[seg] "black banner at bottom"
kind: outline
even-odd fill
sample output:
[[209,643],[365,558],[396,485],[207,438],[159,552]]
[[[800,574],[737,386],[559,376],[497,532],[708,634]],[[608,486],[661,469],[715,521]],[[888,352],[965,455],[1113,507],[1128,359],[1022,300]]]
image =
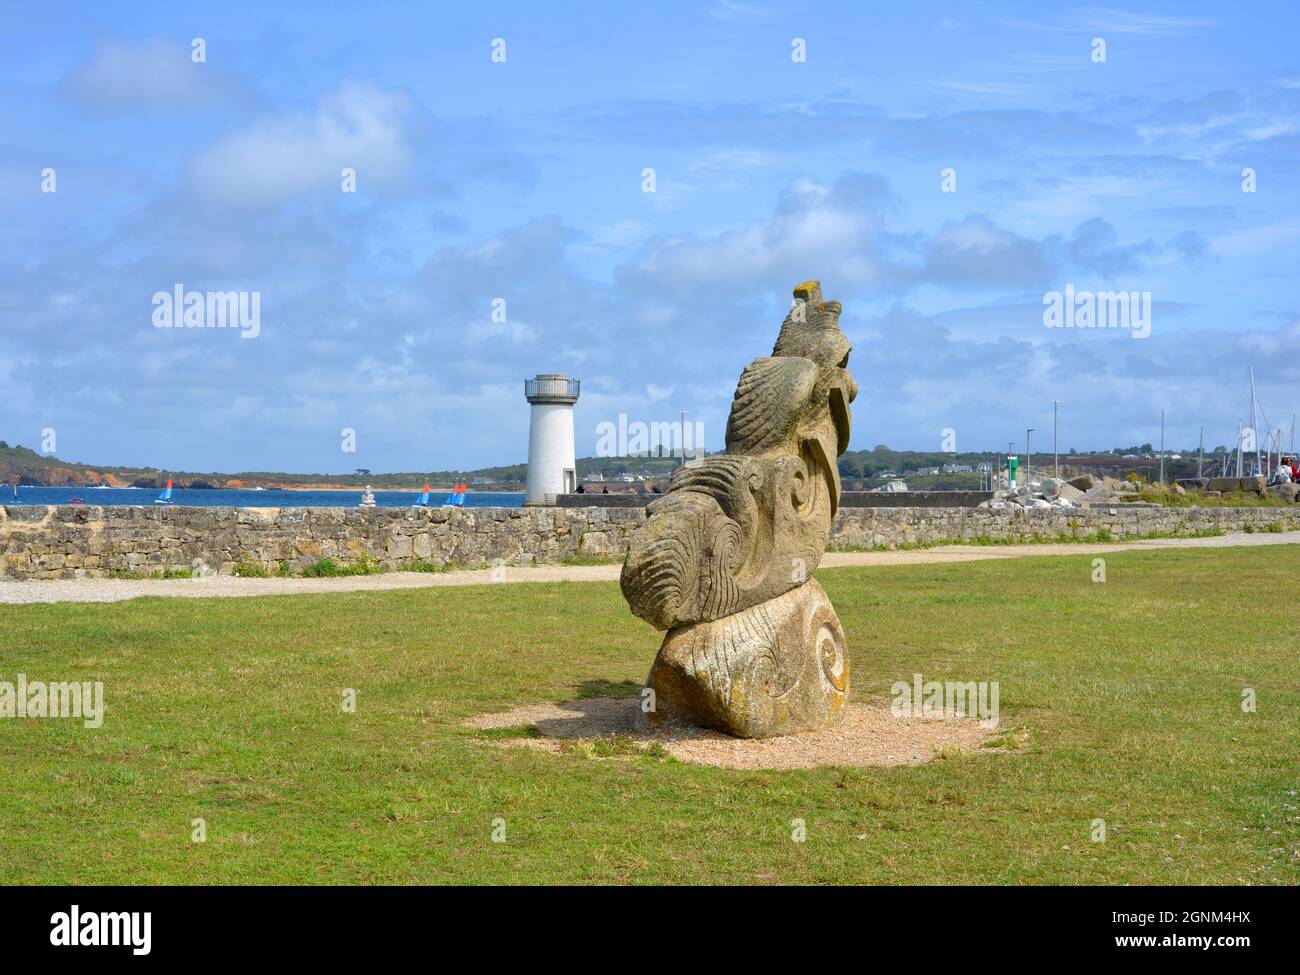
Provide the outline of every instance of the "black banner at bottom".
[[[656,939],[646,910],[722,911],[714,923],[730,928],[736,945],[755,941],[744,933],[746,911],[760,931],[777,922],[791,935],[802,919],[816,930],[826,923],[851,936],[909,947],[903,955],[935,959],[1031,956],[1044,949],[1073,958],[1133,955],[1183,958],[1193,953],[1228,961],[1261,949],[1278,951],[1290,944],[1291,892],[1261,888],[960,888],[746,889],[603,892],[600,908],[594,912],[582,892],[458,888],[453,891],[426,888],[39,888],[0,889],[0,931],[7,963],[35,956],[83,961],[110,956],[126,962],[265,959],[344,961],[405,957],[422,945],[490,951],[496,959],[503,948],[552,951],[565,944],[599,949],[603,941],[620,951]],[[667,947],[650,945],[658,956]]]

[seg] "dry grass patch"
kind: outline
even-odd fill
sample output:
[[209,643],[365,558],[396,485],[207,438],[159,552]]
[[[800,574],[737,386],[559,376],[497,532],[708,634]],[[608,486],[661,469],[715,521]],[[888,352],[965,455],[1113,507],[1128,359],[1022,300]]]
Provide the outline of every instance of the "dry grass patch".
[[833,728],[770,739],[739,739],[712,730],[694,729],[646,732],[634,726],[640,698],[589,698],[557,704],[530,705],[474,718],[466,726],[482,731],[506,731],[489,737],[495,744],[597,758],[628,757],[640,754],[667,755],[684,762],[732,769],[812,769],[820,766],[883,767],[920,764],[983,748],[999,735],[995,728],[986,729],[975,719],[929,719],[893,716],[887,707],[854,703],[847,704],[841,721]]

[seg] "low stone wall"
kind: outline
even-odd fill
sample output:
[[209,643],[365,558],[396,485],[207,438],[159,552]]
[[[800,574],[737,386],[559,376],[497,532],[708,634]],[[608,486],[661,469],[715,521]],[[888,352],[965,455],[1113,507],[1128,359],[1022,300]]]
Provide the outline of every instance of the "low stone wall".
[[1119,504],[1089,509],[888,508],[840,509],[835,518],[830,548],[845,550],[990,540],[1011,542],[1056,540],[1066,536],[1092,541],[1101,532],[1118,540],[1162,534],[1184,536],[1210,532],[1300,530],[1300,505],[1284,507],[1226,508],[1203,507],[1171,508]]
[[942,491],[860,492],[842,492],[841,507],[880,507],[903,508],[921,507],[940,508],[956,507],[973,508],[993,498],[993,491],[982,491],[947,490]]
[[556,502],[558,507],[569,509],[577,509],[589,507],[614,508],[644,508],[651,501],[663,495],[659,494],[619,493],[614,494],[586,493],[580,494],[572,493],[556,495]]
[[[640,508],[295,508],[277,509],[173,507],[0,506],[0,576],[19,579],[76,577],[117,572],[151,574],[172,570],[230,573],[241,563],[264,570],[300,572],[324,557],[345,565],[366,560],[388,569],[410,568],[419,564],[473,566],[623,558],[631,531],[646,517]],[[1300,529],[1300,507],[1252,508],[1128,508],[1120,505],[1092,510],[999,510],[968,508],[841,508],[834,521],[831,549],[893,547],[958,541],[1055,539],[1061,536],[1090,537],[1103,530],[1117,539],[1161,533],[1180,535],[1209,531]]]
[[231,574],[240,563],[276,573],[283,562],[291,572],[300,572],[324,557],[345,565],[369,560],[387,569],[408,568],[416,564],[472,566],[564,561],[567,557],[594,560],[622,558],[631,529],[645,518],[642,509],[464,508],[300,508],[266,509],[217,507],[57,506],[0,506],[0,574],[15,578],[65,578],[121,572],[151,574],[174,569]]
[[[993,491],[939,491],[864,492],[842,491],[840,503],[842,507],[974,507],[993,498]],[[662,494],[648,493],[583,494],[557,494],[556,501],[559,507],[570,509],[588,507],[615,507],[644,508]]]

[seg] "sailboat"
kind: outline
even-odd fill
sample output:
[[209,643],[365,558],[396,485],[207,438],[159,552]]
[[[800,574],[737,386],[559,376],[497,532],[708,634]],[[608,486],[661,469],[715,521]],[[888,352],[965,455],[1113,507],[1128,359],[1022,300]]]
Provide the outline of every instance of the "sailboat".
[[431,488],[429,483],[425,483],[423,490],[419,498],[413,506],[428,507]]
[[452,492],[444,503],[444,506],[453,506],[464,507],[464,496],[467,489],[467,484],[458,483],[453,486]]
[[159,497],[155,499],[154,504],[165,505],[169,505],[173,504],[172,498],[173,480],[169,479],[164,490],[160,493]]

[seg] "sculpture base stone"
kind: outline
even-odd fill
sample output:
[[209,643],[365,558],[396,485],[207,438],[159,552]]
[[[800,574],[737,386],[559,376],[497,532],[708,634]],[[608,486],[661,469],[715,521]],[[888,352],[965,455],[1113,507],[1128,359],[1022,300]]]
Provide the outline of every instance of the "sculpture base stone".
[[823,728],[837,722],[849,689],[849,662],[843,630],[826,592],[812,579],[789,592],[721,619],[679,627],[667,633],[646,683],[654,692],[652,709],[639,715],[644,728],[655,729],[688,726],[712,728],[740,738],[767,738]]

